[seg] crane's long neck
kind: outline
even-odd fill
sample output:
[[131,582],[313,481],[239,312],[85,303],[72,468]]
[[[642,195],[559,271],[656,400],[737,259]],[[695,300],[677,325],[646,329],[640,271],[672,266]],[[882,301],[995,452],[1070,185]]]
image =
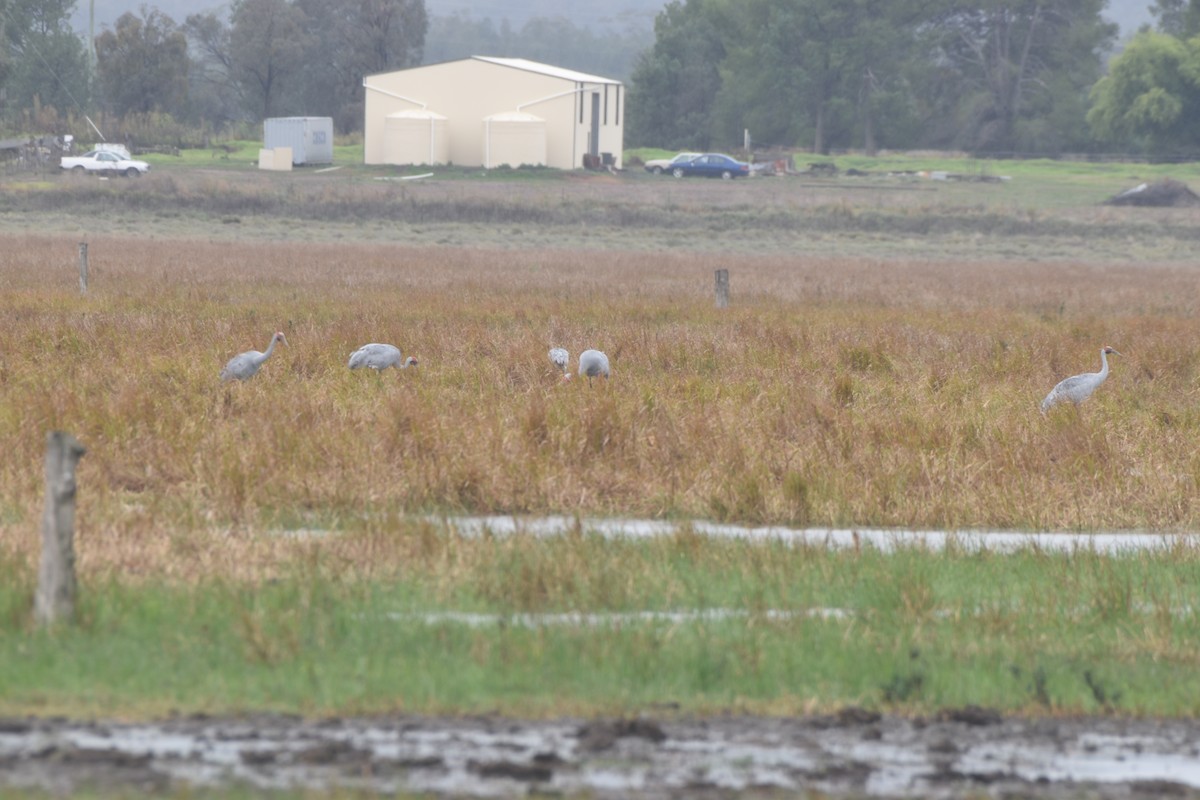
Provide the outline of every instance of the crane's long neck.
[[1101,370],[1097,373],[1098,381],[1103,382],[1107,377],[1109,373],[1109,366],[1107,358],[1107,352],[1102,349],[1101,352],[1102,365]]
[[262,358],[263,361],[270,357],[276,345],[277,339],[279,338],[273,335],[269,344],[267,348],[263,353]]

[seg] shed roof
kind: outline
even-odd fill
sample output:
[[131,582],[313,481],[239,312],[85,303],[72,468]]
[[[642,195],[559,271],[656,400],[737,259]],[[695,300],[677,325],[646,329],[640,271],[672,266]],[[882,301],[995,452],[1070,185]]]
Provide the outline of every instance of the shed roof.
[[[405,68],[400,70],[392,70],[382,73],[376,73],[372,75],[389,75],[405,71],[439,66],[447,64],[473,60],[510,68],[519,69],[574,82],[621,85],[622,81],[520,58],[480,56],[476,55],[466,58]],[[363,79],[365,86],[367,80],[371,75],[365,75]]]
[[481,56],[475,55],[473,59],[517,69],[521,69],[571,81],[587,83],[620,84],[620,81],[577,71],[520,58],[495,57]]

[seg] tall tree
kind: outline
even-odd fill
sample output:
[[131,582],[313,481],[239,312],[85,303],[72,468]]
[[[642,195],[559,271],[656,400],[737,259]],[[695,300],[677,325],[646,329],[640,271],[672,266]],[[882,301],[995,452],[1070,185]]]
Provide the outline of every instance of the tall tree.
[[361,130],[363,122],[363,77],[369,74],[399,69],[420,63],[428,22],[423,0],[296,0],[297,7],[304,12],[310,37],[317,45],[304,61],[302,78],[304,86],[302,102],[310,112],[333,116],[340,130]]
[[[1063,135],[1082,127],[1083,106],[1081,99],[1102,72],[1101,55],[1116,37],[1116,26],[1100,17],[1107,0],[956,0],[936,23],[942,32],[941,55],[958,70],[962,81],[955,111],[966,137],[959,144],[973,150],[987,152],[1015,151],[1031,146],[1030,132],[1023,123],[1041,117],[1060,103],[1076,109],[1073,123],[1061,122]],[[1054,137],[1043,137],[1043,141],[1055,141]]]
[[[284,112],[289,91],[295,90],[299,83],[297,78],[307,59],[312,57],[316,41],[308,32],[306,15],[302,9],[286,0],[237,0],[231,12],[230,53],[231,78],[239,85],[247,110],[261,118],[272,117]],[[300,112],[299,104],[293,102],[290,110]]]
[[1157,21],[1157,28],[1160,32],[1183,39],[1187,39],[1200,33],[1200,0],[1157,0],[1150,5],[1150,11]]
[[806,140],[817,153],[833,145],[848,146],[857,143],[873,153],[881,135],[880,117],[887,108],[894,115],[898,110],[893,99],[906,93],[902,69],[917,42],[914,4],[895,0],[752,0],[742,5],[738,20],[740,31],[722,67],[722,88],[718,98],[718,128],[725,140],[736,138],[743,123],[761,140],[790,146]]
[[665,145],[688,149],[707,149],[712,139],[711,113],[721,82],[719,67],[725,57],[726,49],[720,26],[720,5],[718,0],[672,0],[655,19],[655,44],[639,58],[633,71],[627,104],[626,140],[629,145]]
[[523,57],[620,80],[627,80],[639,55],[654,43],[652,31],[640,28],[594,30],[582,27],[563,16],[531,18],[518,30],[513,30],[505,21],[498,26],[490,20],[455,13],[431,17],[424,49],[424,63],[436,63],[478,55]]
[[190,64],[189,75],[189,118],[195,120],[206,119],[217,123],[243,119],[247,114],[241,86],[233,77],[233,63],[230,26],[213,11],[188,15],[182,28],[188,40]]
[[424,63],[433,64],[479,55],[510,56],[508,40],[512,31],[505,19],[502,31],[491,18],[480,18],[456,11],[450,14],[431,16],[423,52]]
[[1149,153],[1160,155],[1200,150],[1200,36],[1184,41],[1168,35],[1146,31],[1138,34],[1111,64],[1109,74],[1098,82],[1091,93],[1093,105],[1086,118],[1098,139],[1144,148]]
[[70,30],[70,17],[76,0],[0,0],[0,10],[4,11],[1,24],[3,52],[0,56],[0,85],[7,97],[6,106],[11,111],[21,111],[38,105],[52,107],[62,112],[85,110],[90,98],[87,52],[84,42]]
[[186,110],[189,66],[186,37],[173,20],[162,12],[142,7],[141,17],[128,12],[118,18],[113,29],[102,33],[95,40],[97,82],[104,98],[111,110],[119,116],[139,112],[162,111],[175,114]]

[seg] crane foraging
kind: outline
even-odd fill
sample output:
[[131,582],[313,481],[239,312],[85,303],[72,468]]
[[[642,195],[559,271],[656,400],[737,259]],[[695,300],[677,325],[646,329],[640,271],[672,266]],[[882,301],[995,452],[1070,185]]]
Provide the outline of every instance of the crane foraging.
[[1041,410],[1044,415],[1055,405],[1062,402],[1072,402],[1076,407],[1090,396],[1106,379],[1109,373],[1108,354],[1121,355],[1118,351],[1107,345],[1100,350],[1102,365],[1099,372],[1078,374],[1060,381],[1049,393],[1041,403]]
[[583,352],[579,358],[578,373],[580,377],[587,377],[590,385],[593,377],[601,376],[608,380],[610,371],[608,357],[602,352],[594,349],[590,349]]
[[363,367],[374,369],[380,372],[389,367],[404,369],[410,366],[415,366],[419,363],[415,357],[410,356],[406,359],[402,359],[402,354],[399,348],[389,344],[375,343],[370,343],[361,347],[350,355],[348,366],[351,370]]
[[277,331],[273,336],[265,352],[252,350],[241,353],[230,359],[220,373],[220,377],[223,382],[235,380],[244,381],[254,376],[272,353],[277,342],[288,345],[283,331]]
[[559,347],[550,348],[548,355],[551,362],[558,369],[562,372],[562,376],[564,381],[570,380],[571,376],[567,369],[569,361],[569,353],[566,349]]

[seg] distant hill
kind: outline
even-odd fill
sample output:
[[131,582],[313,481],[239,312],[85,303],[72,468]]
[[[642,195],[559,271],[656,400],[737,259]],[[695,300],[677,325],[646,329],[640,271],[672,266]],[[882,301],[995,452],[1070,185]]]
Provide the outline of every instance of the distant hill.
[[[565,4],[559,0],[426,0],[426,9],[429,16],[458,14],[479,19],[491,18],[498,24],[506,18],[514,28],[520,28],[531,18],[565,16],[577,27],[590,29],[605,28],[625,30],[631,27],[651,29],[655,15],[664,7],[666,0],[617,0],[603,4]],[[86,35],[89,25],[89,7],[95,6],[95,33],[100,33],[106,28],[111,29],[117,18],[126,12],[140,13],[140,7],[157,8],[180,24],[189,14],[228,8],[228,2],[210,2],[190,0],[77,0],[76,10],[72,17],[72,26],[80,35]]]
[[426,0],[427,13],[431,16],[456,14],[479,19],[489,18],[498,24],[506,18],[513,28],[519,28],[531,19],[541,17],[566,17],[578,28],[592,29],[609,28],[624,30],[634,27],[652,30],[655,17],[663,8],[668,0],[614,0],[608,3],[589,3],[565,4],[560,0]]
[[[431,16],[456,14],[481,19],[490,18],[498,24],[506,18],[514,28],[519,28],[531,18],[565,16],[577,27],[592,29],[603,28],[622,30],[652,28],[655,15],[665,6],[666,0],[614,0],[609,3],[566,4],[559,0],[426,0],[427,11]],[[228,8],[228,3],[182,0],[78,0],[75,13],[72,17],[73,28],[81,35],[86,35],[89,27],[89,8],[95,6],[95,33],[112,27],[118,17],[128,11],[138,13],[142,5],[158,9],[180,23],[191,13]],[[1120,25],[1122,38],[1132,34],[1141,24],[1152,22],[1147,0],[1110,0],[1106,16]]]

